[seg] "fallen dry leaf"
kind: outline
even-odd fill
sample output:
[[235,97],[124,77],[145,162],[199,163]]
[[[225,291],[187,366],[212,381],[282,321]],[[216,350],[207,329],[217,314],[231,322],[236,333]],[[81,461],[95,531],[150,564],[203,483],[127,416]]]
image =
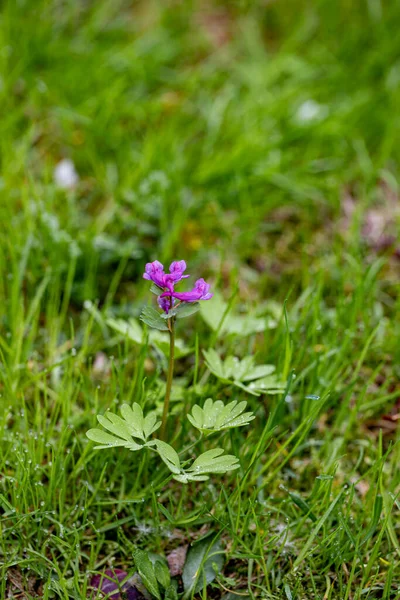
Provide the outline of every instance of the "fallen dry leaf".
[[177,548],[170,552],[167,557],[167,561],[169,566],[170,572],[172,577],[183,574],[182,573],[185,562],[188,549],[188,545],[184,545]]

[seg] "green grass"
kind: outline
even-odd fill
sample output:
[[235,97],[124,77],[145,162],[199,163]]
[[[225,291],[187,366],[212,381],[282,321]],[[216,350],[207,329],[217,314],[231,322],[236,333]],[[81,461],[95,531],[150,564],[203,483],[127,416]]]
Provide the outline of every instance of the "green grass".
[[[0,597],[85,599],[92,574],[111,565],[134,572],[133,553],[136,547],[163,555],[212,531],[221,536],[225,568],[198,598],[220,598],[230,590],[252,598],[348,600],[399,599],[400,543],[399,348],[399,199],[400,9],[396,0],[289,2],[168,2],[11,0],[3,3],[0,25],[1,101],[0,242]],[[224,434],[219,444],[240,457],[241,469],[198,486],[164,482],[169,473],[145,454],[143,460],[125,450],[95,451],[84,433],[96,424],[96,415],[134,401],[161,412],[167,359],[162,349],[118,335],[106,320],[136,318],[151,299],[142,275],[146,261],[186,259],[189,274],[205,277],[231,304],[231,314],[249,314],[275,323],[258,334],[216,334],[198,312],[178,328],[177,335],[192,351],[177,358],[169,440],[178,449],[193,441],[193,430],[183,415],[207,398],[247,400],[257,417],[248,427]],[[273,363],[287,388],[285,394],[255,397],[219,381],[207,370],[201,351],[213,347],[220,355],[255,356],[257,363]],[[74,190],[61,190],[54,184],[53,168],[63,157],[71,158],[81,179]]]

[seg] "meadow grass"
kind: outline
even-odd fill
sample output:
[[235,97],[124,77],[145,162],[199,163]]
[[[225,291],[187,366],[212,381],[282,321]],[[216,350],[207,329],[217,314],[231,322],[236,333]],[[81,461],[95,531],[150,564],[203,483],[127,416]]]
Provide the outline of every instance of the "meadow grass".
[[[86,598],[91,578],[111,565],[134,573],[133,552],[138,548],[163,555],[212,531],[223,542],[225,567],[197,597],[367,600],[400,598],[399,355],[399,121],[400,85],[399,38],[400,10],[397,1],[231,2],[168,2],[11,0],[3,4],[0,24],[1,118],[0,371],[0,598]],[[180,485],[146,454],[139,458],[126,450],[95,451],[84,433],[96,424],[96,415],[134,401],[161,413],[167,361],[165,346],[116,332],[111,320],[137,318],[151,296],[142,275],[146,261],[185,259],[193,276],[204,276],[227,302],[232,320],[248,315],[266,322],[261,332],[248,327],[237,333],[212,328],[199,312],[176,331],[183,348],[176,361],[169,439],[178,449],[195,440],[185,416],[193,405],[207,399],[246,400],[257,417],[248,427],[223,434],[220,445],[240,457],[241,469],[201,484]],[[254,356],[257,363],[274,364],[285,392],[257,397],[218,380],[206,367],[202,351],[212,348],[222,356]],[[74,189],[61,189],[54,183],[53,170],[61,158],[72,159],[80,179]]]

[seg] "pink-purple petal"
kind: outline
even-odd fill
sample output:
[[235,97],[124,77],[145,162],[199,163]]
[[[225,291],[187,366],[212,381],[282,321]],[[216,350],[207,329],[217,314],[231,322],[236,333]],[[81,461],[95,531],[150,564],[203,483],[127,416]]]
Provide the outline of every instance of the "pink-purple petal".
[[197,280],[193,289],[187,292],[166,292],[160,296],[162,298],[170,295],[175,298],[181,301],[190,302],[195,302],[201,300],[208,300],[212,298],[213,294],[209,292],[210,285],[206,283],[204,279],[200,278],[202,279]]
[[143,278],[153,281],[157,285],[162,288],[165,288],[164,282],[165,274],[163,265],[158,261],[154,261],[154,262],[146,264],[145,268],[145,272]]
[[173,261],[171,264],[169,269],[171,274],[172,273],[178,272],[182,273],[185,271],[187,266],[185,261],[183,260],[179,260],[181,261]]
[[[128,575],[126,572],[120,569],[107,569],[100,575],[93,576],[90,583],[92,588],[101,592],[105,596],[109,595],[110,600],[122,600],[123,597],[129,600],[144,600],[143,594],[128,580],[123,584],[121,586],[121,582],[127,579]],[[90,598],[97,598],[99,595],[91,593]],[[121,595],[122,592],[124,596]]]
[[183,275],[184,271],[185,271],[187,266],[185,260],[180,260],[182,261],[175,261],[171,263],[170,268],[170,276],[171,276],[174,283],[176,283],[182,279],[185,278],[189,277],[189,275]]
[[164,312],[168,313],[170,309],[173,305],[173,299],[169,296],[160,295],[159,297],[158,295],[157,301],[159,306]]

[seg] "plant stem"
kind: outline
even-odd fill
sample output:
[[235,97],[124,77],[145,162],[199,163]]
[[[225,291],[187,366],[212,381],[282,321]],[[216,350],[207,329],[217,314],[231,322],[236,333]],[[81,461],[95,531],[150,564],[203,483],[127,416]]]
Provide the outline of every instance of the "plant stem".
[[168,416],[170,398],[173,378],[174,364],[175,336],[174,321],[174,317],[171,317],[168,321],[169,332],[170,338],[169,361],[166,388],[163,411],[161,428],[160,433],[160,438],[165,441],[166,431],[166,427]]

